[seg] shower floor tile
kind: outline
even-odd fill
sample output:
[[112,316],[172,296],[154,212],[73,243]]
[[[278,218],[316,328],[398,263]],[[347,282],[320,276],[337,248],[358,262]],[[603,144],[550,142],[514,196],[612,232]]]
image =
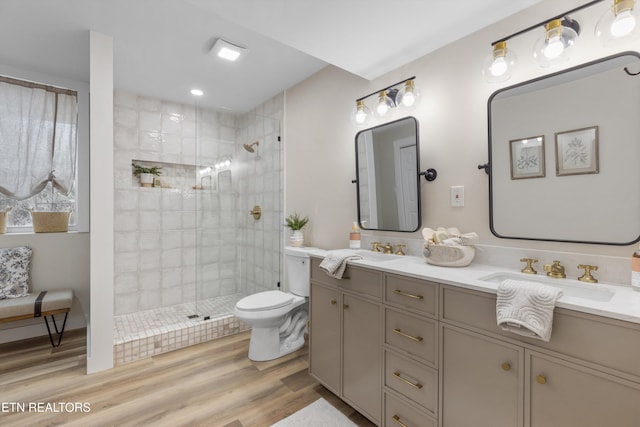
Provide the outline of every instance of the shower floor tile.
[[[150,338],[162,333],[180,330],[202,325],[205,322],[215,321],[225,318],[232,317],[233,308],[238,301],[246,295],[239,293],[230,295],[206,299],[198,302],[196,308],[196,303],[187,303],[115,316],[114,321],[115,332],[114,344],[119,344],[143,338]],[[188,317],[197,313],[199,317],[191,318]],[[206,316],[211,318],[204,320]]]

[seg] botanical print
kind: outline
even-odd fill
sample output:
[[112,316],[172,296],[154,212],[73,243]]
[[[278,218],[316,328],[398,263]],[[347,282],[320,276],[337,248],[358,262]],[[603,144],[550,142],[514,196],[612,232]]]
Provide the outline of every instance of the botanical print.
[[511,169],[511,179],[533,178],[545,176],[544,161],[544,136],[537,136],[528,138],[515,140],[510,141]]
[[564,132],[556,133],[556,171],[558,176],[581,174],[598,173],[598,126],[593,127]]
[[0,249],[0,300],[10,298],[16,298],[28,295],[29,286],[30,268],[32,253],[31,247],[16,247],[14,248],[4,248]]

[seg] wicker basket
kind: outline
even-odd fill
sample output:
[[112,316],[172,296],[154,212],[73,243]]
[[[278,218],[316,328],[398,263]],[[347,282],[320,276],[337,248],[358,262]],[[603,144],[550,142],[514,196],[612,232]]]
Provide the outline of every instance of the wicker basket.
[[9,207],[5,211],[1,211],[0,214],[0,234],[2,234],[6,233],[6,231],[7,217],[9,212],[13,208]]
[[69,218],[71,211],[57,212],[41,212],[31,211],[34,232],[39,233],[62,232],[67,232],[68,228]]
[[472,262],[475,255],[475,250],[473,246],[438,244],[428,243],[425,247],[424,255],[427,263],[440,266],[455,267],[463,267],[468,265]]

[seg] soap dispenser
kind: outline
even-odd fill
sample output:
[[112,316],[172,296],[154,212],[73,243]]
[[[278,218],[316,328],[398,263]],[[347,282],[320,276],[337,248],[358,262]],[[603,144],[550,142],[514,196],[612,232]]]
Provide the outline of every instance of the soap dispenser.
[[[354,220],[349,236],[349,248],[354,249],[360,249],[361,247],[361,234],[360,229],[357,222],[355,221]],[[639,261],[640,263],[640,258]]]

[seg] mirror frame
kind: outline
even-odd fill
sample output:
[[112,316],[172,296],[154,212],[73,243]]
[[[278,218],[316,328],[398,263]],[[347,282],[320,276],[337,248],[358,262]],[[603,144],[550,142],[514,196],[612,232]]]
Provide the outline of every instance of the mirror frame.
[[[488,120],[488,162],[485,170],[489,177],[489,209],[490,229],[493,235],[499,238],[521,240],[539,241],[560,242],[603,245],[622,246],[626,246],[631,245],[640,241],[640,236],[628,242],[612,242],[581,240],[558,239],[511,236],[504,236],[495,231],[494,224],[494,220],[493,216],[494,210],[493,184],[492,157],[492,125],[491,104],[494,98],[503,92],[521,87],[527,85],[536,83],[540,81],[576,71],[624,56],[634,56],[640,60],[640,52],[632,51],[624,51],[618,53],[555,72],[548,74],[510,86],[499,89],[492,93],[487,102]],[[480,164],[477,168],[481,169]]]
[[[417,231],[421,228],[422,214],[421,189],[420,184],[420,151],[419,124],[417,119],[413,116],[407,116],[369,128],[361,130],[355,135],[355,141],[354,145],[355,149],[356,171],[356,178],[354,182],[356,185],[356,193],[357,197],[356,201],[357,209],[357,217],[358,223],[362,230],[382,231],[401,232],[412,233]],[[363,227],[362,223],[360,203],[360,196],[359,175],[360,165],[358,159],[358,138],[360,134],[365,132],[370,131],[408,119],[412,120],[415,127],[416,153],[416,185],[417,191],[418,219],[416,228],[411,230],[401,230]]]

